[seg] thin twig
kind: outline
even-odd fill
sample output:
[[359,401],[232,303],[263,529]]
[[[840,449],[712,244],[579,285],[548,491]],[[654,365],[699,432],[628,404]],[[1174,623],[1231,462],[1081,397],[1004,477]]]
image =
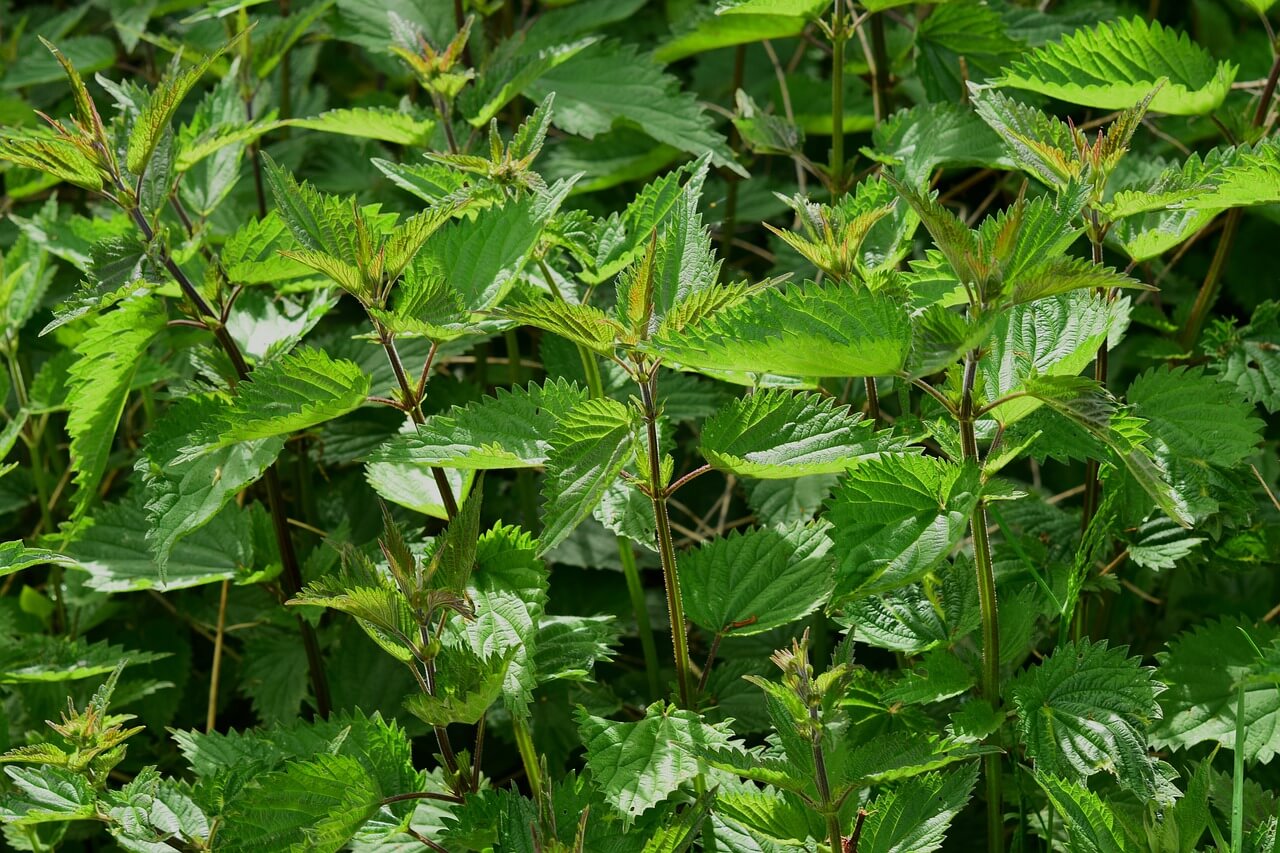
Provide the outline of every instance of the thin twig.
[[228,596],[230,581],[225,579],[221,584],[220,599],[211,672],[206,719],[206,733],[215,732],[216,726],[217,705],[225,631]]

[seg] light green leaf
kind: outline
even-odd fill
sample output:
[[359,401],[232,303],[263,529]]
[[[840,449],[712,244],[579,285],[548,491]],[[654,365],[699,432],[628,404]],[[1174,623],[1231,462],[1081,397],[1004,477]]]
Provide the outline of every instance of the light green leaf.
[[1269,300],[1258,305],[1248,324],[1240,327],[1225,319],[1216,320],[1206,331],[1205,347],[1210,356],[1212,369],[1227,382],[1235,386],[1245,398],[1273,413],[1280,410],[1280,302]]
[[400,434],[383,445],[371,456],[371,460],[480,470],[537,467],[547,463],[551,437],[559,422],[572,408],[587,399],[587,393],[575,385],[561,379],[550,380],[543,385],[530,384],[527,388],[498,389],[495,396],[430,417],[414,432]]
[[732,0],[720,4],[713,15],[697,9],[690,12],[687,20],[681,21],[677,32],[654,52],[654,59],[664,63],[670,63],[692,55],[724,47],[798,36],[809,22],[821,14],[830,5],[827,0]]
[[968,768],[942,773],[932,773],[910,780],[893,790],[879,795],[867,807],[868,816],[863,824],[859,844],[859,853],[928,853],[941,847],[951,822],[967,803],[977,779],[977,763]]
[[691,323],[679,332],[664,331],[651,342],[655,354],[691,369],[806,377],[881,376],[896,373],[905,361],[910,341],[909,320],[901,302],[886,295],[841,283],[808,283],[770,290],[732,305],[698,323]]
[[1043,773],[1035,773],[1035,780],[1048,796],[1051,806],[1060,816],[1069,829],[1072,842],[1084,853],[1137,853],[1137,848],[1129,839],[1114,812],[1099,796],[1080,783]]
[[904,442],[887,433],[877,433],[874,423],[840,405],[832,398],[814,394],[795,394],[779,389],[768,389],[732,401],[705,422],[702,430],[700,452],[715,468],[741,476],[771,479],[786,479],[817,474],[840,473],[857,461],[904,449]]
[[1162,79],[1168,80],[1149,106],[1153,112],[1181,115],[1201,115],[1215,110],[1226,97],[1238,69],[1230,62],[1215,62],[1208,52],[1191,42],[1187,35],[1137,17],[1107,21],[1081,30],[1024,54],[1005,70],[995,84],[1028,90],[1079,105],[1105,109],[1127,109],[1142,100]]
[[761,633],[796,621],[823,606],[834,587],[834,556],[830,554],[829,525],[824,522],[796,523],[777,528],[758,528],[742,533],[735,531],[724,537],[713,539],[679,556],[677,564],[687,617],[703,629],[737,635]]
[[[1114,306],[1101,298],[1085,292],[1060,295],[1013,307],[999,316],[992,331],[989,345],[979,363],[979,373],[983,381],[985,396],[990,400],[1023,390],[1029,377],[1076,376],[1089,365],[1108,334],[1116,316]],[[992,411],[990,415],[1006,426],[1029,414],[1041,404],[1036,398],[1020,397],[1003,403]]]
[[632,723],[616,722],[591,715],[584,710],[577,711],[578,728],[586,748],[586,763],[606,800],[625,815],[635,818],[665,800],[683,784],[692,781],[699,772],[699,761],[695,753],[729,744],[726,735],[719,729],[702,723],[697,714],[658,702],[648,707],[642,720]]
[[737,163],[724,138],[713,129],[711,120],[692,93],[681,91],[677,80],[649,58],[639,54],[635,47],[614,41],[593,44],[527,86],[523,92],[533,100],[540,101],[552,91],[556,94],[555,124],[565,131],[590,138],[606,132],[621,122],[636,126],[658,141],[697,156],[710,151],[714,164],[732,170],[745,177],[747,173]]
[[78,563],[72,558],[46,549],[28,547],[20,540],[0,542],[0,578],[31,567],[43,565],[56,565],[72,568],[79,568]]
[[599,502],[605,491],[620,473],[633,448],[634,413],[629,407],[610,399],[592,399],[579,404],[565,414],[551,438],[547,462],[547,476],[543,487],[544,505],[544,528],[540,541],[540,553],[545,553],[563,541],[581,521],[587,517]]
[[502,654],[492,654],[482,657],[466,647],[445,649],[436,659],[437,692],[433,695],[415,693],[405,700],[405,709],[431,726],[445,726],[457,723],[475,725],[502,693],[504,680],[516,648],[513,644]]
[[175,55],[171,66],[142,106],[129,136],[126,161],[129,171],[136,175],[142,175],[183,100],[205,73],[238,39],[234,39],[183,70],[180,55]]
[[6,823],[15,823],[21,827],[50,822],[60,822],[93,819],[96,814],[96,794],[85,776],[55,767],[44,766],[31,768],[5,767],[5,771],[18,793],[0,802],[0,818]]
[[71,464],[77,487],[74,516],[81,518],[96,496],[97,487],[105,471],[116,430],[135,374],[149,343],[165,327],[166,315],[162,305],[150,299],[137,299],[125,303],[117,310],[101,315],[75,347],[79,357],[69,371],[67,431],[71,437]]
[[355,362],[333,359],[319,349],[300,348],[253,371],[249,380],[239,384],[234,398],[213,417],[203,432],[201,442],[192,445],[187,455],[196,456],[240,442],[270,438],[313,427],[347,414],[364,404],[370,388],[370,379]]
[[968,528],[970,516],[979,497],[980,485],[977,469],[928,456],[902,455],[856,463],[828,503],[827,520],[833,524],[831,536],[841,559],[836,576],[842,602],[900,588],[919,579],[936,567],[960,541]]
[[219,849],[236,853],[255,853],[262,850],[335,852],[345,847],[357,830],[378,812],[384,794],[377,782],[360,762],[350,756],[320,754],[310,760],[291,763],[285,769],[261,777],[243,788],[225,807],[217,835]]
[[37,634],[27,634],[8,640],[0,652],[0,684],[61,683],[106,675],[112,672],[124,660],[134,664],[145,664],[168,657],[167,653],[144,652],[129,650],[104,640],[91,642],[83,638],[70,639],[66,637]]
[[1091,643],[1086,639],[1059,646],[1050,657],[1022,672],[1008,688],[1018,715],[1019,735],[1034,762],[1036,771],[1080,782],[1101,770],[1114,774],[1122,784],[1145,800],[1155,795],[1157,782],[1154,764],[1148,753],[1146,731],[1161,715],[1156,699],[1162,687],[1153,680],[1154,668],[1140,666],[1140,659],[1127,657],[1125,647],[1109,648],[1105,642]]
[[221,413],[217,399],[206,396],[187,398],[166,410],[148,434],[144,453],[134,465],[146,486],[148,522],[147,540],[154,553],[161,583],[166,580],[166,571],[175,543],[207,523],[245,488],[257,480],[275,460],[285,441],[279,436],[237,443],[194,458],[184,457],[183,450]]
[[379,140],[405,146],[421,146],[428,141],[435,126],[435,121],[403,110],[389,107],[363,107],[328,110],[314,117],[290,119],[281,123],[311,130]]

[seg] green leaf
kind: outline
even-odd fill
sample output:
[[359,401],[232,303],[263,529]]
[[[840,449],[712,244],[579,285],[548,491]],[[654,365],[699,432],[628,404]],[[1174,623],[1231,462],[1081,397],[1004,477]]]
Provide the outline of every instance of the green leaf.
[[[1164,719],[1152,733],[1152,740],[1159,745],[1180,751],[1202,743],[1215,743],[1232,750],[1243,748],[1247,761],[1269,763],[1280,750],[1280,681],[1276,677],[1275,650],[1280,631],[1266,623],[1256,625],[1239,619],[1232,618],[1213,621],[1182,634],[1167,644],[1167,651],[1157,654],[1159,679],[1169,687],[1160,697]],[[1237,685],[1245,681],[1245,739],[1242,745],[1237,741]],[[1265,657],[1260,660],[1256,649],[1263,648]]]
[[833,524],[831,535],[841,559],[837,571],[837,586],[842,602],[890,591],[916,581],[938,566],[964,536],[980,492],[978,470],[929,456],[901,455],[857,463],[829,501],[826,518]]
[[1211,358],[1211,368],[1227,382],[1233,384],[1245,398],[1273,413],[1280,410],[1280,301],[1266,301],[1257,306],[1249,323],[1239,327],[1224,319],[1217,320],[1206,330],[1205,347]]
[[148,519],[151,524],[146,536],[154,554],[162,584],[175,543],[207,523],[245,488],[258,480],[276,458],[285,443],[281,436],[237,443],[194,458],[187,458],[182,452],[206,430],[209,421],[217,418],[221,407],[215,398],[203,396],[186,398],[165,411],[149,431],[144,451],[135,465],[146,486]]
[[1105,109],[1125,109],[1140,101],[1163,79],[1168,80],[1150,104],[1151,111],[1176,115],[1201,115],[1213,111],[1223,102],[1235,77],[1236,66],[1228,62],[1216,63],[1207,51],[1191,42],[1188,36],[1137,17],[1103,22],[1092,28],[1082,28],[1061,39],[1026,53],[1005,69],[994,84],[1028,90],[1079,105]]
[[184,792],[182,783],[162,777],[154,768],[145,768],[117,792],[109,791],[107,796],[112,803],[108,812],[117,825],[113,830],[122,838],[135,844],[168,846],[167,842],[174,838],[196,843],[205,841],[210,833],[209,820],[193,799]]
[[621,627],[612,616],[557,616],[543,616],[539,623],[533,665],[540,683],[557,680],[592,681],[594,663],[613,657],[612,647],[617,643]]
[[1018,166],[1048,186],[1058,188],[1081,174],[1082,166],[1076,138],[1068,124],[1030,105],[1015,100],[990,87],[971,84],[969,90],[978,115],[998,136]]
[[580,733],[586,748],[586,763],[606,800],[625,815],[635,818],[665,800],[683,784],[691,781],[698,775],[700,762],[695,753],[729,744],[726,735],[719,729],[702,723],[698,715],[657,702],[648,707],[642,720],[632,723],[616,722],[591,715],[582,709],[576,713]]
[[1020,737],[1034,761],[1035,771],[1081,782],[1099,771],[1111,772],[1121,783],[1145,800],[1155,795],[1157,783],[1154,764],[1148,753],[1146,731],[1161,715],[1156,699],[1161,687],[1153,679],[1154,669],[1140,666],[1140,659],[1127,657],[1125,648],[1109,648],[1105,641],[1094,644],[1086,639],[1061,645],[1047,659],[1021,673],[1008,689],[1018,713]]
[[962,168],[966,167],[1009,168],[1012,164],[999,137],[970,111],[949,103],[933,103],[896,111],[872,130],[872,149],[865,152],[881,163],[897,165],[911,186],[922,189],[936,168]]
[[[1107,337],[1116,318],[1115,308],[1104,299],[1085,292],[1060,295],[1013,307],[999,316],[991,333],[990,344],[978,365],[985,395],[990,400],[1025,390],[1029,377],[1076,376],[1088,366]],[[1035,397],[1020,397],[1005,402],[990,412],[991,416],[1007,426],[1026,416],[1042,404]]]
[[631,453],[634,441],[635,415],[629,407],[610,399],[592,399],[577,405],[566,413],[551,436],[546,468],[547,474],[543,488],[544,504],[544,528],[540,541],[540,553],[546,553],[565,539],[581,521],[587,517],[603,497],[605,491],[618,476]]
[[832,398],[814,394],[795,394],[779,389],[766,390],[733,400],[704,423],[699,450],[713,467],[741,476],[770,479],[787,479],[817,474],[840,473],[858,461],[905,449],[904,443],[886,432],[877,433],[874,423],[840,405]]
[[551,298],[509,303],[501,308],[500,313],[503,318],[551,332],[601,355],[612,355],[626,331],[621,324],[600,309],[594,306],[571,303]]
[[378,140],[406,146],[419,146],[428,142],[436,123],[431,119],[390,107],[363,107],[328,110],[314,117],[290,119],[281,123],[310,130]]
[[32,768],[4,767],[5,772],[17,790],[15,795],[0,800],[0,819],[22,826],[48,822],[58,822],[93,819],[96,814],[96,796],[88,780],[82,775],[58,768],[45,766]]
[[651,342],[654,353],[690,369],[806,377],[881,376],[895,374],[904,363],[910,344],[910,325],[901,302],[887,295],[844,284],[810,282],[781,289],[771,289],[676,331],[663,331]]
[[90,642],[83,638],[72,639],[36,634],[29,634],[18,638],[10,638],[0,653],[0,683],[9,684],[40,683],[60,683],[85,679],[110,674],[124,659],[133,664],[145,664],[168,657],[167,653],[144,652],[129,650],[105,641]]
[[190,447],[187,454],[196,456],[241,442],[271,438],[310,428],[345,415],[364,404],[370,388],[370,379],[355,362],[334,359],[319,349],[301,348],[254,370],[248,381],[239,384],[234,398],[218,412],[204,430],[201,443]]
[[378,812],[384,794],[377,781],[355,758],[342,755],[317,755],[312,760],[290,763],[284,770],[266,775],[247,786],[226,806],[218,832],[218,848],[222,850],[248,853],[262,850],[335,852],[345,847],[357,830]]
[[170,122],[188,93],[225,51],[234,46],[239,39],[233,39],[185,69],[181,69],[181,55],[175,55],[171,66],[142,106],[129,136],[126,159],[127,168],[135,175],[143,175],[164,134],[169,130]]
[[710,631],[739,635],[761,633],[796,621],[821,607],[834,589],[834,557],[830,555],[829,525],[824,522],[799,522],[777,528],[758,528],[713,539],[681,555],[677,562],[686,615],[692,622]]
[[103,179],[96,166],[75,143],[47,131],[23,130],[11,130],[6,128],[0,134],[0,160],[50,175],[59,180],[93,191],[102,190]]
[[79,568],[78,564],[74,559],[46,549],[28,547],[20,540],[0,542],[0,578],[31,567],[43,565],[59,565],[64,567]]
[[587,399],[586,392],[561,378],[541,385],[531,384],[526,388],[497,389],[496,395],[462,407],[454,407],[447,413],[431,416],[413,433],[401,433],[383,445],[371,456],[371,460],[480,470],[536,467],[546,464],[554,431],[562,418],[574,407]]
[[746,177],[746,172],[737,163],[724,138],[713,130],[711,120],[692,93],[681,91],[675,78],[650,59],[639,54],[635,47],[615,41],[607,41],[590,46],[527,86],[523,93],[537,102],[553,91],[556,96],[555,125],[568,132],[592,138],[622,123],[638,127],[657,141],[696,155],[710,152],[713,162]]
[[124,592],[151,589],[175,590],[234,578],[254,567],[250,515],[236,507],[228,507],[198,529],[178,540],[171,548],[163,575],[153,552],[154,534],[141,494],[136,492],[120,503],[107,504],[95,512],[91,525],[77,530],[75,540],[65,549],[78,568],[88,573],[87,586],[101,592]]
[[713,14],[705,14],[695,8],[680,22],[678,31],[654,52],[654,59],[664,63],[670,63],[692,55],[724,47],[798,36],[808,23],[820,15],[830,4],[825,0],[739,0],[735,2],[720,3]]
[[96,496],[97,488],[105,470],[117,427],[135,374],[149,343],[164,328],[166,317],[162,304],[149,299],[137,299],[125,303],[117,310],[101,315],[76,346],[78,358],[69,371],[67,431],[71,437],[71,465],[77,487],[74,516],[82,517]]
[[415,693],[405,700],[405,709],[431,726],[445,726],[457,723],[475,725],[502,693],[504,680],[517,647],[511,646],[502,654],[492,654],[482,657],[466,647],[446,649],[436,659],[437,692],[433,695]]
[[928,853],[941,847],[951,822],[967,803],[977,779],[977,763],[967,768],[944,773],[932,773],[910,780],[892,791],[878,795],[867,807],[868,816],[863,824],[859,842],[859,853]]
[[1114,453],[1137,483],[1171,519],[1186,528],[1193,522],[1185,501],[1171,486],[1166,472],[1140,441],[1145,437],[1141,429],[1141,422],[1119,411],[1114,399],[1095,381],[1073,376],[1043,376],[1030,378],[1025,384],[1028,394],[1040,400],[1058,414],[1075,423],[1104,444]]
[[1097,795],[1080,783],[1038,772],[1033,777],[1047,795],[1051,806],[1060,816],[1069,829],[1072,842],[1084,853],[1137,853],[1137,849],[1125,833],[1119,820],[1110,807]]
[[561,181],[539,194],[530,194],[482,210],[471,218],[465,217],[441,227],[424,250],[424,258],[434,269],[444,272],[451,287],[459,293],[465,306],[472,311],[487,310],[498,304],[515,285],[527,259],[547,222],[555,214],[571,186],[571,181]]

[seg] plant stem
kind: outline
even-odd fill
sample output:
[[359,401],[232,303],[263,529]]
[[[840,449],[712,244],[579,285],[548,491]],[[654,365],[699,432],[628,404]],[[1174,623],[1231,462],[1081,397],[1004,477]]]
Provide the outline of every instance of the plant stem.
[[[641,645],[651,694],[655,696],[661,692],[660,670],[655,637],[649,617],[642,581],[633,546],[625,536],[618,536],[617,546]],[[605,395],[602,377],[596,355],[580,343],[577,347],[582,364],[589,393],[592,399],[603,399]],[[537,262],[550,290],[555,298],[564,302],[563,295],[557,286],[553,273],[544,258],[539,257]]]
[[[720,253],[725,269],[728,268],[736,226],[738,199],[738,176],[726,170],[725,175],[727,186],[726,191],[725,210],[720,229]],[[742,86],[744,81],[746,44],[735,48],[733,77],[731,83],[731,96],[736,99],[736,93]],[[729,142],[731,150],[738,152],[741,147],[741,134],[733,124]]]
[[844,165],[844,50],[846,37],[843,15],[844,0],[835,0],[832,16],[832,47],[831,98],[832,142],[829,167],[830,191],[833,204],[843,194],[844,186],[843,175]]
[[[998,606],[991,549],[987,531],[986,503],[979,499],[970,519],[982,625],[982,694],[997,711],[1001,705]],[[1004,828],[1002,804],[1002,768],[998,755],[990,755],[983,758],[988,804],[988,853],[1002,853],[1004,846]],[[966,355],[959,421],[964,458],[976,465],[980,463],[976,438],[973,396],[979,353],[975,348]]]
[[218,697],[225,629],[229,584],[229,580],[224,580],[221,585],[219,609],[216,629],[206,717],[206,732],[210,733],[216,730],[217,701]]
[[[268,508],[282,564],[282,586],[287,597],[294,597],[302,589],[302,577],[299,562],[289,529],[276,461],[266,469],[263,477],[268,499]],[[235,370],[239,382],[249,378],[250,370],[237,343],[220,320],[219,315],[202,295],[173,259],[166,246],[157,246],[162,263],[173,277],[188,300],[205,320]],[[330,692],[319,645],[314,629],[299,613],[296,618],[307,659],[318,716],[327,719],[331,708]],[[155,234],[140,210],[135,206],[127,210],[149,245],[154,242]]]
[[876,123],[884,121],[891,111],[891,98],[890,71],[887,50],[883,12],[870,14],[871,37],[873,64],[873,105]]
[[[1085,485],[1082,513],[1082,531],[1086,531],[1098,508],[1100,486],[1099,471],[1100,467],[1097,460],[1091,458],[1086,462]],[[1094,378],[1104,389],[1107,384],[1109,368],[1109,352],[1107,340],[1104,338],[1096,355],[1094,369]],[[1101,266],[1103,261],[1102,236],[1100,232],[1097,214],[1094,210],[1091,214],[1091,226],[1089,230],[1092,252],[1092,261],[1095,266]],[[1109,297],[1110,293],[1105,289],[1100,292]]]
[[[421,407],[421,403],[406,373],[393,337],[381,324],[373,320],[375,328],[386,353],[409,413],[415,424],[423,424],[425,420]],[[434,466],[430,468],[446,512],[447,519],[451,521],[457,515],[458,507],[452,488],[443,469]]]
[[512,714],[512,720],[513,730],[517,747],[526,775],[534,801],[541,801],[543,785],[539,760],[527,722],[521,716]]
[[679,584],[675,551],[662,476],[661,455],[658,437],[656,395],[657,365],[652,372],[640,385],[648,442],[649,483],[657,530],[656,536],[662,565],[677,678],[678,693],[681,707],[691,708],[692,694],[690,675],[690,666],[682,599]]
[[1237,689],[1235,740],[1233,756],[1233,784],[1231,822],[1231,853],[1242,853],[1244,836],[1243,823],[1244,801],[1244,749],[1246,736],[1245,713],[1245,681],[1242,677]]

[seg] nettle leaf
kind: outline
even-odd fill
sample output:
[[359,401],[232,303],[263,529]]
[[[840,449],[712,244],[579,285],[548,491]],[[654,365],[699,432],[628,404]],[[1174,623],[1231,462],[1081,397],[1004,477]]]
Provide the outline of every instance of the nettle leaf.
[[59,565],[71,568],[78,568],[78,563],[72,558],[46,549],[28,547],[20,540],[0,542],[0,578],[31,567],[42,565]]
[[71,465],[78,490],[75,499],[75,516],[81,517],[96,497],[97,487],[105,471],[116,429],[135,375],[149,343],[164,328],[167,317],[162,305],[152,299],[136,299],[125,303],[117,310],[101,315],[76,346],[78,358],[69,371],[67,405],[69,409],[67,430],[71,438]]
[[662,330],[653,340],[650,348],[664,359],[694,370],[727,371],[737,374],[773,374],[802,377],[867,376],[893,375],[903,366],[910,346],[910,324],[900,300],[849,284],[807,282],[782,289],[770,289],[675,331]]
[[133,664],[146,664],[168,657],[168,653],[145,652],[129,650],[104,640],[91,642],[82,637],[74,639],[36,634],[29,634],[16,638],[9,638],[0,654],[0,684],[57,683],[80,680],[110,674],[124,659]]
[[1276,203],[1280,198],[1280,145],[1273,140],[1265,140],[1251,148],[1242,145],[1225,153],[1214,165],[1218,165],[1207,190],[1180,202],[1177,206],[1202,211]]
[[384,794],[378,782],[360,762],[349,756],[320,754],[310,760],[290,763],[283,770],[263,776],[243,788],[224,810],[217,835],[219,850],[235,851],[288,850],[338,851],[343,848],[362,825],[379,811]]
[[431,726],[445,726],[457,723],[474,725],[482,718],[490,706],[502,695],[504,682],[512,658],[516,651],[516,646],[510,646],[504,653],[481,656],[465,646],[446,650],[436,658],[436,681],[437,689],[435,694],[415,693],[405,700],[405,709]]
[[208,423],[221,413],[221,404],[211,396],[185,398],[169,408],[148,433],[146,445],[135,466],[146,486],[146,506],[150,527],[147,534],[163,584],[172,551],[178,541],[206,524],[245,488],[257,480],[274,461],[284,445],[284,438],[278,436],[237,443],[194,458],[187,458],[182,452],[208,428]]
[[1076,138],[1066,123],[1032,106],[1008,97],[992,87],[970,83],[969,91],[978,116],[996,132],[1016,164],[1048,186],[1058,188],[1081,173],[1081,164]]
[[1072,842],[1085,853],[1137,853],[1138,849],[1125,832],[1122,824],[1111,808],[1097,795],[1081,783],[1044,773],[1036,773],[1034,777],[1037,783],[1046,794],[1052,807],[1069,828]]
[[653,53],[659,62],[670,63],[689,56],[723,47],[798,36],[808,23],[821,14],[827,7],[827,0],[733,0],[717,4],[713,13],[694,8],[680,21],[678,29],[670,40],[660,45]]
[[289,119],[284,124],[317,131],[378,140],[406,146],[418,146],[427,143],[436,124],[432,119],[391,107],[363,107],[328,110],[314,117]]
[[76,562],[76,567],[88,573],[85,585],[103,593],[156,589],[173,590],[236,578],[239,573],[254,567],[254,548],[250,514],[230,505],[209,521],[172,543],[163,576],[154,551],[156,534],[145,507],[145,496],[136,488],[125,500],[100,507],[94,514],[90,525],[77,529],[73,542],[65,550]]
[[546,466],[547,476],[543,487],[544,505],[544,528],[540,541],[540,553],[546,553],[565,539],[581,521],[587,517],[619,474],[633,450],[636,415],[630,407],[610,399],[591,399],[577,405],[564,414],[551,437]]
[[705,422],[701,436],[700,452],[715,468],[741,476],[769,479],[787,479],[817,474],[842,473],[854,462],[905,449],[905,442],[886,431],[877,432],[874,423],[828,397],[816,394],[796,394],[778,389],[767,390],[733,400]]
[[829,501],[826,519],[832,523],[831,536],[841,557],[836,577],[841,602],[898,589],[921,578],[942,562],[963,537],[980,494],[980,479],[976,468],[922,455],[901,455],[856,463]]
[[897,166],[910,185],[922,189],[935,169],[973,167],[1006,169],[1013,165],[999,136],[977,118],[972,111],[950,103],[930,103],[896,111],[871,131],[873,149],[863,151],[881,163]]
[[1062,645],[1041,663],[1022,672],[1008,688],[1018,713],[1019,734],[1034,762],[1036,771],[1080,781],[1102,770],[1114,774],[1122,784],[1145,799],[1155,795],[1157,782],[1154,764],[1149,752],[1145,731],[1161,716],[1156,698],[1162,687],[1153,680],[1154,668],[1140,666],[1140,658],[1129,658],[1125,647],[1109,648],[1105,642],[1091,643],[1086,639]]
[[1042,402],[1055,412],[1083,428],[1115,454],[1133,479],[1172,520],[1187,528],[1193,521],[1184,498],[1170,484],[1167,473],[1142,442],[1146,437],[1140,420],[1123,412],[1105,389],[1093,380],[1075,376],[1035,376],[1024,382],[1026,392]]
[[656,702],[647,708],[643,719],[637,722],[617,722],[594,716],[581,709],[576,713],[579,731],[586,748],[586,764],[606,801],[630,818],[635,818],[668,798],[684,783],[692,781],[699,773],[700,762],[696,754],[729,744],[728,737],[721,727],[705,725],[696,713],[678,710],[661,702]]
[[163,777],[153,768],[144,768],[137,776],[118,791],[108,791],[108,797],[111,802],[109,813],[119,826],[113,830],[122,838],[134,843],[164,845],[174,837],[193,842],[203,842],[209,835],[209,819],[183,788],[183,784]]
[[678,82],[648,57],[640,55],[635,47],[612,40],[591,45],[527,86],[523,92],[534,101],[540,101],[554,91],[557,105],[552,121],[563,130],[590,138],[608,131],[620,123],[637,126],[654,139],[698,156],[709,152],[715,165],[730,169],[745,177],[747,173],[737,163],[724,138],[712,129],[712,121],[691,93],[681,91]]
[[212,52],[205,55],[188,68],[181,69],[181,55],[175,55],[170,68],[142,106],[129,136],[126,159],[127,168],[135,175],[142,175],[160,143],[180,105],[190,91],[222,54],[235,45],[238,39],[233,39]]
[[1142,100],[1163,79],[1167,81],[1150,104],[1151,111],[1177,115],[1200,115],[1216,110],[1228,93],[1238,68],[1230,62],[1215,62],[1208,52],[1191,42],[1188,36],[1137,16],[1105,22],[1083,29],[1022,55],[1006,68],[995,84],[1032,91],[1079,105],[1105,109],[1125,109]]
[[480,470],[536,467],[546,464],[553,434],[560,421],[573,407],[586,401],[587,392],[560,378],[541,385],[531,383],[527,388],[498,389],[494,396],[430,417],[413,432],[400,434],[383,445],[371,456],[370,460]]
[[[1167,644],[1167,651],[1157,654],[1159,679],[1169,687],[1160,697],[1164,720],[1151,734],[1155,744],[1174,749],[1187,749],[1201,743],[1216,743],[1233,750],[1242,748],[1248,761],[1269,763],[1280,750],[1280,684],[1274,678],[1277,642],[1280,638],[1280,630],[1266,623],[1256,625],[1237,619],[1215,620],[1180,635]],[[1237,689],[1240,682],[1245,681],[1245,743],[1237,742]],[[1257,648],[1264,650],[1264,659],[1258,659]]]
[[821,522],[795,523],[775,528],[758,528],[742,533],[736,530],[724,537],[713,539],[679,556],[677,565],[687,618],[709,631],[745,635],[759,633],[797,621],[822,606],[834,588],[834,556],[830,554],[829,524]]
[[1249,323],[1238,328],[1231,322],[1224,319],[1216,320],[1205,332],[1205,348],[1211,359],[1211,367],[1225,381],[1232,384],[1252,403],[1263,406],[1269,412],[1280,411],[1280,301],[1264,301],[1256,307]]
[[528,301],[512,302],[503,306],[499,313],[505,319],[551,332],[601,355],[612,355],[625,333],[624,327],[602,310],[594,306],[571,303],[551,298],[545,298]]
[[32,826],[42,823],[93,819],[96,815],[96,794],[87,778],[81,774],[50,766],[27,768],[5,766],[4,771],[17,790],[15,794],[0,800],[0,817],[5,823],[20,826]]
[[[990,400],[1023,390],[1029,377],[1076,376],[1090,364],[1116,320],[1115,304],[1087,292],[1060,295],[1013,307],[999,316],[991,333],[990,344],[979,363],[985,395]],[[1003,403],[991,411],[991,416],[1006,426],[1033,412],[1042,403],[1034,397],[1022,397]]]
[[451,288],[457,291],[466,307],[474,311],[487,310],[500,302],[515,285],[526,260],[550,218],[556,213],[572,185],[572,181],[560,181],[541,192],[526,194],[519,198],[486,208],[475,214],[444,225],[424,248],[423,257],[433,268],[444,272]]
[[334,359],[318,349],[300,348],[255,370],[248,381],[239,384],[234,398],[222,408],[203,433],[203,444],[189,448],[189,454],[199,455],[240,442],[276,437],[313,427],[351,412],[365,403],[370,387],[370,379],[355,362]]
[[557,616],[543,616],[539,623],[533,665],[540,683],[557,680],[590,681],[595,663],[612,657],[622,626],[611,616]]
[[100,191],[103,186],[103,179],[94,162],[90,160],[76,144],[49,131],[39,130],[16,130],[5,128],[0,135],[0,161],[5,161],[52,176],[58,180],[92,191]]
[[928,853],[941,847],[951,822],[968,802],[977,778],[978,767],[975,762],[968,768],[942,773],[932,773],[907,781],[893,790],[879,795],[867,807],[868,816],[863,824],[859,842],[859,853]]

